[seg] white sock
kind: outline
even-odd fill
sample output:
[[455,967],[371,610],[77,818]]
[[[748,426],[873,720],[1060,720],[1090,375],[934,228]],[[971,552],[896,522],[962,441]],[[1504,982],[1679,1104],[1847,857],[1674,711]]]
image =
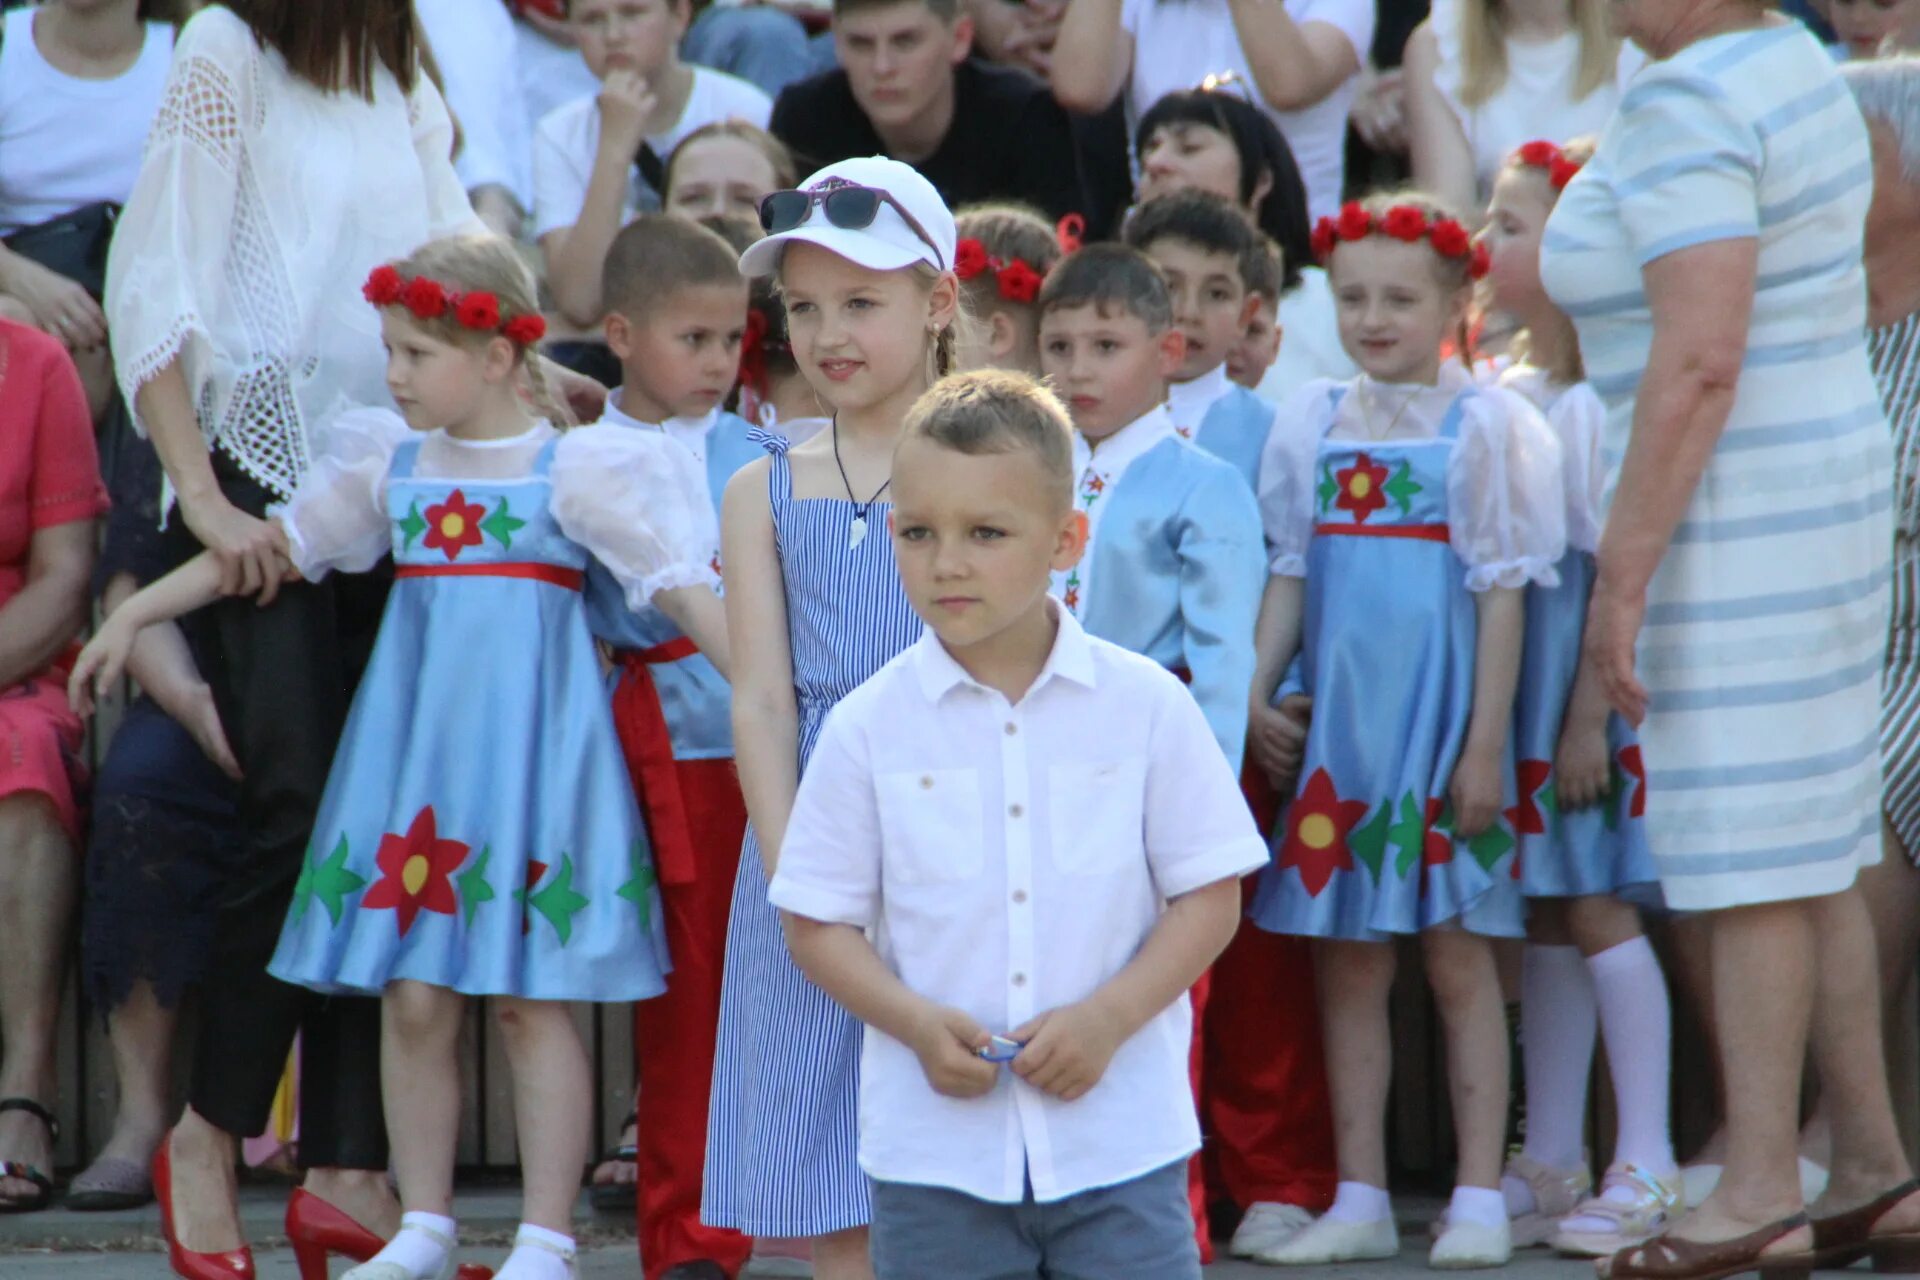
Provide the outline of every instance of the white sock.
[[1640,935],[1590,958],[1587,963],[1592,976],[1618,1110],[1618,1128],[1613,1163],[1630,1163],[1657,1175],[1669,1175],[1676,1169],[1669,1128],[1669,1091],[1671,1036],[1669,995],[1657,956],[1646,938]]
[[574,1271],[570,1265],[575,1254],[575,1242],[572,1237],[523,1222],[518,1229],[514,1247],[506,1262],[496,1273],[496,1280],[571,1280]]
[[1495,1189],[1469,1186],[1455,1186],[1447,1210],[1448,1225],[1477,1225],[1494,1228],[1506,1225],[1509,1220],[1503,1193]]
[[[1528,944],[1523,951],[1521,1033],[1526,1109],[1524,1154],[1549,1168],[1570,1168],[1584,1163],[1584,1113],[1597,1026],[1594,982],[1577,947]],[[1534,1194],[1523,1180],[1511,1176],[1501,1179],[1508,1215],[1519,1216],[1535,1209]]]
[[1359,1182],[1340,1181],[1337,1185],[1335,1202],[1323,1216],[1336,1222],[1369,1223],[1390,1219],[1392,1215],[1390,1195],[1386,1189]]
[[404,1268],[412,1275],[433,1280],[438,1277],[457,1238],[457,1224],[453,1218],[425,1212],[411,1211],[403,1214],[401,1229],[378,1253],[373,1260],[392,1263]]

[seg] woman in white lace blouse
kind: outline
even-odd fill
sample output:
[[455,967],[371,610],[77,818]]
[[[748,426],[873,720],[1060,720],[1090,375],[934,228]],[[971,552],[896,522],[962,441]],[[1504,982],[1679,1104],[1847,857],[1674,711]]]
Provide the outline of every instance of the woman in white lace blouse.
[[[271,588],[277,573],[264,507],[291,494],[310,466],[312,433],[340,401],[387,404],[378,317],[358,293],[370,269],[439,236],[482,228],[452,167],[453,127],[439,94],[420,69],[409,0],[232,0],[203,9],[181,32],[168,86],[109,261],[107,305],[118,376],[139,428],[153,439],[178,503],[174,535],[216,553],[229,599],[200,616],[203,662],[241,769],[247,868],[226,887],[203,1004],[189,1109],[162,1149],[175,1191],[160,1187],[179,1272],[251,1277],[232,1193],[234,1140],[262,1130],[295,1029],[303,1030],[301,1155],[310,1168],[306,1187],[384,1237],[397,1228],[398,1210],[383,1182],[387,1159],[378,1078],[379,1011],[374,1001],[321,1000],[268,977],[265,968],[300,869],[336,739],[377,619],[385,582],[357,576]],[[194,1254],[239,1252],[224,1263]]]

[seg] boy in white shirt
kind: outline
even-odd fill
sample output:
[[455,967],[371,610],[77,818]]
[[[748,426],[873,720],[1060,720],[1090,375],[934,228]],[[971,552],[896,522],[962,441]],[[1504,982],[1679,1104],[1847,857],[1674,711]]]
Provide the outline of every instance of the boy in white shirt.
[[1059,401],[1024,375],[988,370],[943,380],[910,412],[894,462],[890,527],[904,588],[930,630],[832,712],[795,801],[769,895],[785,914],[791,952],[810,978],[867,1024],[861,1071],[861,1165],[874,1180],[872,1250],[879,1280],[1060,1275],[1199,1280],[1185,1169],[1199,1138],[1188,1074],[1191,1017],[1186,994],[1232,935],[1240,916],[1238,876],[1268,860],[1223,755],[1179,680],[1153,662],[1091,637],[1048,594],[1051,573],[1074,563],[1086,535],[1072,503],[1071,431]]
[[583,328],[599,323],[601,267],[615,235],[636,211],[659,208],[665,164],[675,146],[698,127],[721,120],[742,119],[764,129],[771,115],[771,98],[751,83],[712,69],[681,63],[677,51],[690,19],[691,0],[572,0],[568,21],[582,58],[601,83],[600,92],[557,108],[538,122],[533,143],[534,227],[556,303],[567,320]]
[[1261,235],[1236,207],[1214,193],[1190,189],[1155,197],[1134,210],[1123,231],[1123,242],[1145,254],[1165,274],[1172,297],[1176,327],[1186,336],[1186,355],[1169,381],[1168,406],[1180,435],[1239,469],[1250,490],[1257,490],[1260,457],[1278,414],[1275,406],[1230,380],[1226,364],[1234,347],[1242,340],[1260,304],[1246,281],[1246,263],[1260,248]]

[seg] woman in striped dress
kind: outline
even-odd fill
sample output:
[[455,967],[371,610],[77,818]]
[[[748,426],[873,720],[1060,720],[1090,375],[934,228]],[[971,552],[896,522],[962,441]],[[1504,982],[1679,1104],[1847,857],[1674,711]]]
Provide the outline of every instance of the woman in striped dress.
[[[1858,1258],[1872,1245],[1883,1264],[1920,1238],[1920,1205],[1892,1119],[1880,1049],[1870,921],[1854,879],[1880,856],[1879,684],[1885,646],[1892,468],[1886,426],[1867,360],[1862,242],[1872,174],[1866,128],[1830,60],[1812,37],[1756,0],[1617,0],[1614,18],[1654,60],[1633,82],[1586,168],[1566,188],[1543,237],[1542,281],[1576,326],[1592,383],[1607,403],[1608,507],[1576,698],[1603,696],[1642,727],[1649,839],[1667,903],[1710,918],[1714,1010],[1726,1092],[1728,1155],[1718,1190],[1664,1238],[1614,1257],[1616,1275],[1677,1280],[1755,1265]],[[1832,1175],[1809,1227],[1797,1178],[1796,1095],[1809,1038],[1835,1111]]]
[[798,447],[768,435],[771,459],[745,466],[727,486],[723,514],[729,632],[733,637],[736,756],[750,821],[729,926],[702,1208],[703,1221],[758,1237],[811,1237],[819,1280],[868,1280],[868,1186],[857,1160],[856,1098],[862,1034],[856,1021],[802,975],[791,959],[767,891],[801,773],[832,706],[922,634],[897,575],[886,521],[893,448],[908,407],[952,361],[958,285],[952,271],[956,241],[953,218],[932,186],[907,165],[877,157],[843,161],[811,176],[802,190],[773,193],[762,205],[762,222],[772,234],[742,255],[746,275],[780,274],[796,364],[834,416],[833,426]]

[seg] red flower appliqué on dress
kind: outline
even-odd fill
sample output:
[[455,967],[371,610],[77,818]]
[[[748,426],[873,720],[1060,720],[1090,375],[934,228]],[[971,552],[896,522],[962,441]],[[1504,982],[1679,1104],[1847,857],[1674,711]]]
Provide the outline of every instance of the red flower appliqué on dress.
[[1297,869],[1310,896],[1316,896],[1324,889],[1335,870],[1352,870],[1354,865],[1348,842],[1349,832],[1365,818],[1369,807],[1365,801],[1341,800],[1325,767],[1316,770],[1294,801],[1288,816],[1288,831],[1278,865]]
[[375,860],[383,876],[367,892],[361,904],[364,909],[395,909],[400,936],[405,937],[420,910],[451,915],[457,910],[457,896],[450,878],[470,853],[469,844],[438,838],[434,810],[429,804],[416,815],[405,835],[386,834],[382,837]]
[[456,560],[464,548],[482,545],[485,538],[480,525],[487,513],[482,505],[468,503],[462,491],[456,488],[443,503],[431,505],[426,509],[425,516],[428,526],[424,542],[425,548],[442,550],[449,561]]
[[1362,453],[1357,455],[1353,466],[1337,471],[1334,476],[1340,492],[1334,504],[1338,509],[1351,513],[1356,523],[1363,523],[1373,514],[1387,505],[1385,487],[1389,479],[1389,472],[1386,466],[1374,463],[1368,454]]
[[1642,818],[1646,810],[1646,778],[1641,746],[1637,743],[1630,743],[1618,752],[1617,759],[1622,771],[1635,782],[1634,792],[1629,808],[1628,816],[1635,819]]

